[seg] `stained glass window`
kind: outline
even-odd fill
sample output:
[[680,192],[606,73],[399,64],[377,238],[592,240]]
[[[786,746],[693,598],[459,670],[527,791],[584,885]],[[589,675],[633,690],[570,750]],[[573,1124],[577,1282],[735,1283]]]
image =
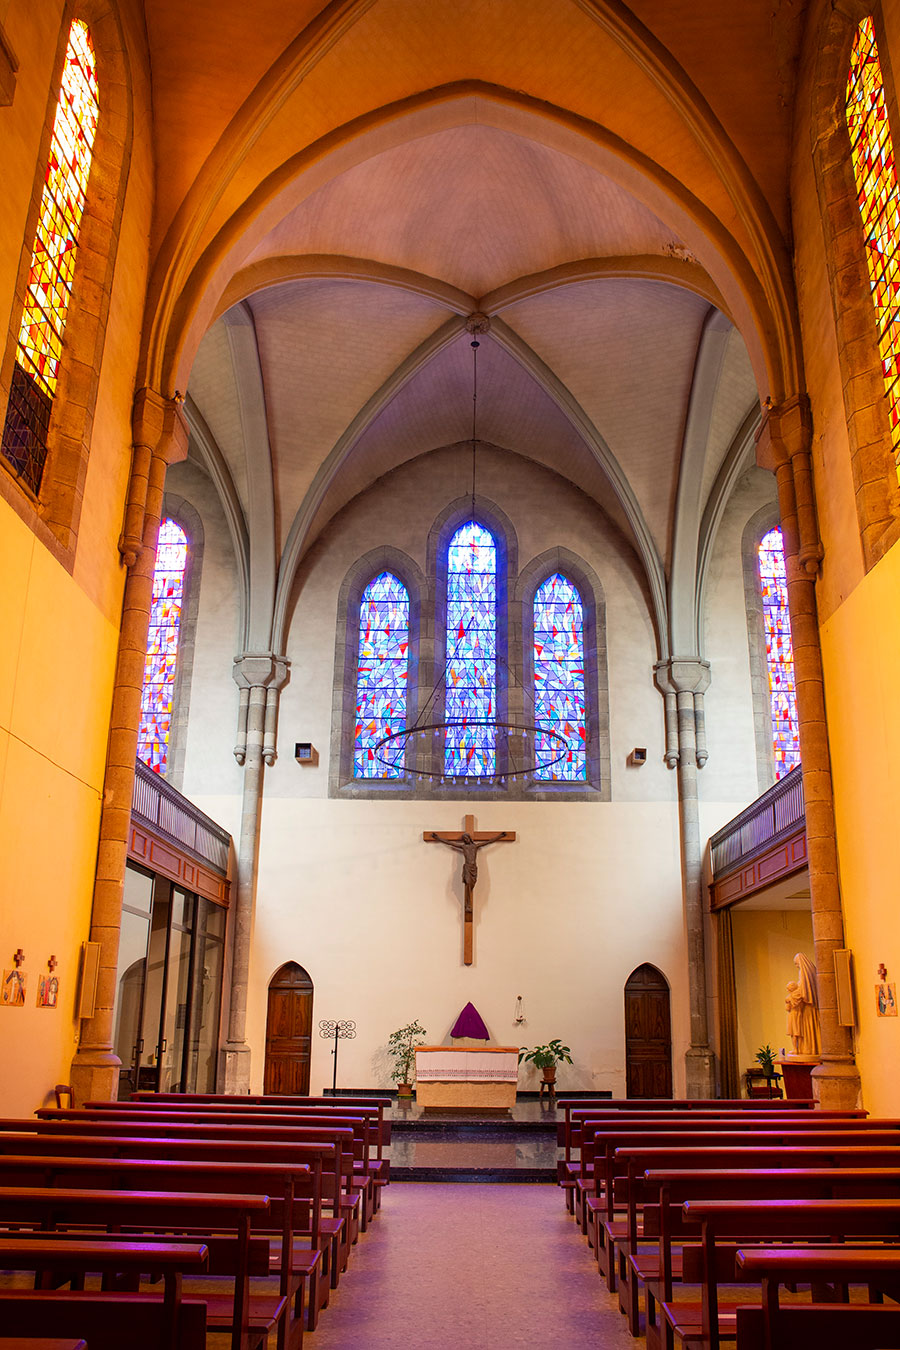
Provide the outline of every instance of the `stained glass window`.
[[71,25],[26,289],[26,297],[19,330],[14,371],[3,438],[3,454],[33,491],[38,492],[44,465],[51,401],[56,391],[63,338],[71,295],[77,240],[81,223],[99,113],[99,99],[95,59],[89,28],[78,19]]
[[548,781],[580,781],[587,777],[583,604],[577,588],[563,575],[556,573],[545,581],[535,593],[533,612],[535,721],[538,726],[546,728],[566,738],[570,747],[568,754],[556,764],[561,748],[558,742],[546,736],[537,736],[535,748],[536,779]]
[[880,354],[885,384],[895,459],[900,463],[900,264],[897,245],[900,240],[900,199],[883,81],[872,17],[866,17],[858,26],[852,50],[846,96],[846,117],[850,137],[853,169],[865,239],[867,265],[878,328]]
[[447,732],[444,750],[445,775],[480,778],[494,773],[496,760],[496,735],[494,723],[496,705],[497,553],[493,536],[473,519],[456,530],[448,547],[447,616],[446,620],[447,652],[445,720],[457,724]]
[[171,726],[176,668],[184,594],[184,581],[188,547],[186,535],[173,519],[166,518],[160,527],[153,583],[147,653],[145,663],[138,742],[138,757],[157,773],[164,774],[167,766],[168,745]]
[[354,757],[354,778],[395,778],[403,775],[403,745],[398,742],[382,751],[382,760],[376,758],[374,748],[383,737],[402,729],[406,722],[409,636],[409,597],[403,582],[386,570],[371,581],[363,593],[359,610],[359,629]]
[[763,537],[758,549],[759,571],[762,591],[776,779],[782,777],[800,763],[800,753],[795,681],[782,531],[775,527]]

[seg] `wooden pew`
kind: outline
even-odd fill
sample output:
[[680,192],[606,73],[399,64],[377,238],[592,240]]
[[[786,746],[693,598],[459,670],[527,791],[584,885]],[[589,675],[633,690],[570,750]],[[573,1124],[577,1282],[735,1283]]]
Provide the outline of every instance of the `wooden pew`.
[[[610,1292],[616,1289],[618,1257],[616,1247],[628,1237],[626,1214],[618,1215],[615,1209],[616,1195],[623,1202],[629,1176],[641,1176],[649,1168],[689,1168],[693,1170],[738,1168],[831,1167],[900,1167],[900,1146],[876,1145],[794,1143],[782,1141],[776,1144],[747,1143],[747,1136],[739,1135],[740,1144],[728,1145],[711,1134],[705,1147],[671,1145],[672,1136],[655,1147],[644,1142],[638,1146],[618,1147],[607,1161],[609,1172],[605,1197],[596,1210],[594,1223],[595,1253]],[[624,1178],[624,1189],[615,1185],[618,1178]]]
[[[336,1143],[292,1143],[271,1146],[264,1151],[271,1167],[281,1164],[310,1169],[309,1202],[311,1207],[307,1224],[295,1224],[294,1269],[298,1277],[308,1267],[311,1287],[307,1323],[314,1330],[319,1310],[327,1306],[329,1287],[336,1287],[340,1271],[346,1260],[345,1242],[346,1228],[343,1218],[322,1216],[322,1202],[335,1209],[335,1182],[340,1183],[340,1145]],[[260,1151],[255,1142],[131,1137],[121,1139],[113,1135],[87,1136],[78,1133],[70,1137],[59,1132],[10,1134],[0,1134],[0,1166],[4,1156],[15,1153],[46,1159],[65,1154],[89,1160],[135,1160],[136,1165],[147,1167],[148,1163],[182,1163],[186,1175],[180,1185],[186,1184],[191,1167],[238,1169],[259,1167]],[[305,1233],[311,1253],[321,1252],[323,1260],[321,1274],[312,1255],[307,1255],[298,1239]],[[323,1179],[329,1183],[330,1196],[323,1193]]]
[[[319,1308],[327,1304],[327,1285],[321,1280],[322,1253],[318,1241],[319,1218],[311,1211],[321,1209],[320,1185],[310,1178],[310,1165],[293,1163],[166,1161],[142,1157],[133,1159],[68,1156],[0,1155],[0,1186],[59,1187],[94,1190],[104,1189],[180,1191],[269,1195],[270,1210],[252,1221],[252,1231],[272,1239],[269,1272],[279,1280],[279,1293],[290,1300],[283,1339],[293,1348],[302,1345],[304,1308],[310,1329],[315,1330]],[[297,1235],[309,1229],[315,1236],[306,1247]]]
[[736,1129],[751,1121],[754,1127],[765,1121],[776,1122],[779,1129],[786,1122],[828,1122],[866,1120],[867,1112],[854,1110],[822,1111],[810,1112],[806,1110],[770,1112],[763,1111],[766,1101],[757,1102],[752,1114],[736,1112],[733,1108],[687,1112],[636,1112],[615,1112],[576,1108],[567,1113],[566,1121],[558,1127],[558,1144],[564,1147],[564,1158],[558,1165],[558,1181],[565,1189],[565,1198],[568,1211],[574,1214],[576,1179],[591,1167],[590,1160],[575,1160],[576,1150],[580,1157],[584,1131],[605,1121],[612,1129],[632,1123],[658,1121],[661,1129],[684,1127],[684,1122],[690,1122],[690,1128],[700,1127],[700,1122],[733,1122]]
[[[37,1134],[55,1130],[67,1135],[86,1134],[114,1134],[120,1138],[158,1137],[252,1141],[265,1145],[272,1143],[311,1143],[337,1141],[341,1142],[341,1151],[354,1161],[362,1161],[364,1126],[358,1122],[341,1125],[336,1122],[313,1123],[307,1120],[301,1125],[271,1125],[253,1120],[195,1120],[193,1116],[175,1113],[170,1120],[151,1113],[148,1119],[122,1118],[114,1112],[111,1119],[79,1114],[75,1111],[60,1111],[49,1119],[41,1118],[31,1121],[0,1119],[0,1131],[34,1129]],[[374,1184],[369,1177],[362,1177],[352,1168],[347,1185],[337,1188],[335,1218],[344,1218],[347,1223],[347,1248],[358,1239],[366,1198],[363,1192]]]
[[837,1285],[863,1283],[880,1288],[889,1281],[895,1288],[900,1275],[900,1254],[897,1250],[847,1247],[809,1248],[793,1246],[789,1248],[756,1248],[737,1252],[737,1266],[747,1278],[761,1281],[763,1306],[738,1308],[736,1316],[737,1350],[797,1350],[798,1346],[815,1345],[817,1350],[893,1350],[900,1345],[900,1307],[875,1303],[780,1305],[779,1296],[780,1283],[805,1283]]
[[[254,1213],[268,1212],[270,1200],[266,1196],[226,1194],[4,1187],[0,1189],[0,1224],[36,1226],[48,1230],[59,1226],[105,1226],[109,1229],[125,1226],[143,1233],[156,1230],[181,1233],[188,1231],[230,1230],[236,1235],[230,1273],[234,1293],[227,1298],[203,1296],[207,1306],[206,1323],[210,1330],[231,1331],[231,1350],[251,1350],[264,1345],[270,1331],[277,1331],[286,1314],[286,1298],[278,1296],[251,1297],[251,1224]],[[266,1253],[264,1274],[269,1277],[269,1265]],[[53,1291],[40,1291],[44,1297]]]
[[[740,1282],[735,1267],[735,1243],[784,1237],[803,1239],[819,1237],[828,1241],[878,1237],[900,1241],[900,1204],[895,1200],[867,1199],[839,1200],[801,1200],[779,1199],[742,1201],[718,1200],[686,1201],[684,1207],[685,1218],[701,1225],[697,1269],[701,1284],[700,1303],[676,1300],[662,1304],[667,1346],[673,1339],[714,1350],[719,1350],[722,1337],[733,1340],[736,1334],[736,1309],[719,1305],[718,1284]],[[684,1280],[690,1277],[685,1260]],[[900,1247],[895,1255],[900,1264]],[[754,1278],[746,1271],[747,1280]]]
[[[804,1119],[776,1119],[765,1117],[739,1121],[698,1117],[689,1121],[687,1117],[662,1120],[630,1119],[617,1122],[586,1120],[583,1124],[580,1163],[574,1168],[574,1211],[584,1233],[588,1233],[588,1209],[588,1197],[602,1195],[609,1158],[618,1142],[624,1147],[637,1143],[644,1135],[648,1145],[662,1143],[670,1136],[674,1147],[679,1143],[688,1145],[700,1134],[705,1139],[720,1136],[727,1142],[749,1142],[758,1134],[772,1135],[769,1142],[775,1142],[789,1131],[794,1137],[804,1136],[810,1140],[817,1135],[825,1142],[833,1142],[843,1136],[864,1132],[867,1142],[880,1143],[900,1142],[900,1120],[873,1121],[856,1119],[835,1121],[830,1118],[808,1117]],[[597,1162],[598,1148],[602,1158]],[[607,1161],[602,1160],[605,1150]]]
[[43,1108],[35,1112],[36,1119],[44,1122],[62,1124],[67,1130],[80,1123],[98,1122],[104,1125],[121,1123],[128,1128],[138,1124],[147,1124],[154,1127],[165,1124],[257,1127],[272,1131],[272,1138],[287,1138],[291,1136],[275,1133],[284,1129],[319,1129],[350,1128],[353,1133],[352,1153],[359,1166],[354,1169],[352,1186],[360,1196],[359,1217],[360,1230],[364,1232],[374,1212],[375,1178],[369,1167],[369,1124],[363,1115],[332,1114],[295,1112],[272,1116],[255,1110],[251,1113],[196,1110],[176,1107],[127,1111],[114,1107],[66,1109]]
[[900,1201],[900,1168],[788,1168],[710,1170],[660,1169],[646,1170],[642,1178],[629,1177],[629,1228],[633,1233],[632,1189],[636,1200],[643,1199],[644,1239],[656,1239],[655,1251],[640,1251],[636,1243],[628,1258],[625,1279],[625,1309],[632,1335],[639,1335],[638,1293],[641,1283],[645,1289],[646,1316],[645,1323],[648,1347],[660,1345],[661,1339],[658,1316],[659,1305],[673,1299],[673,1282],[681,1280],[680,1254],[673,1249],[680,1243],[700,1240],[700,1224],[684,1219],[683,1206],[687,1199],[835,1199],[882,1198]]
[[[221,1142],[230,1146],[249,1145],[258,1151],[264,1147],[266,1159],[290,1161],[275,1152],[279,1147],[302,1143],[324,1143],[334,1147],[336,1161],[331,1180],[330,1202],[333,1210],[332,1224],[337,1232],[340,1260],[332,1270],[332,1285],[337,1281],[337,1269],[346,1267],[351,1245],[358,1239],[360,1199],[352,1185],[354,1132],[351,1127],[270,1126],[224,1123],[201,1124],[173,1122],[70,1120],[71,1113],[64,1113],[65,1117],[47,1121],[0,1120],[0,1149],[4,1135],[12,1131],[17,1141],[28,1131],[48,1137],[83,1137],[150,1140],[157,1139]],[[323,1167],[323,1196],[329,1201],[328,1171]],[[235,1157],[248,1156],[239,1152]]]
[[[391,1143],[391,1118],[385,1113],[393,1107],[391,1097],[358,1097],[337,1094],[317,1097],[312,1096],[193,1094],[136,1092],[130,1101],[116,1104],[129,1107],[133,1101],[138,1106],[148,1103],[159,1102],[202,1104],[209,1107],[225,1106],[250,1107],[264,1106],[278,1110],[309,1106],[330,1109],[343,1109],[352,1113],[363,1112],[372,1120],[375,1133],[376,1162],[383,1165],[376,1170],[382,1185],[387,1184],[389,1173],[389,1161],[384,1156],[384,1150]],[[98,1102],[86,1102],[85,1106],[104,1105]]]
[[0,1336],[0,1350],[88,1350],[87,1342],[80,1338],[76,1339],[66,1339],[39,1337]]
[[179,1350],[187,1343],[204,1350],[206,1333],[206,1307],[190,1313],[182,1327],[182,1273],[203,1270],[208,1264],[209,1248],[201,1243],[161,1243],[103,1239],[86,1241],[72,1236],[52,1240],[43,1235],[0,1235],[0,1270],[7,1272],[34,1272],[36,1281],[45,1276],[83,1286],[84,1273],[102,1273],[106,1293],[110,1275],[162,1272],[164,1285],[163,1300],[145,1298],[138,1304],[127,1297],[124,1301],[113,1291],[107,1299],[93,1294],[48,1300],[42,1308],[34,1290],[0,1289],[0,1321],[6,1330],[56,1329],[89,1331],[92,1346],[118,1347],[126,1341],[132,1345],[131,1327],[138,1321],[145,1337],[149,1328],[160,1350]]

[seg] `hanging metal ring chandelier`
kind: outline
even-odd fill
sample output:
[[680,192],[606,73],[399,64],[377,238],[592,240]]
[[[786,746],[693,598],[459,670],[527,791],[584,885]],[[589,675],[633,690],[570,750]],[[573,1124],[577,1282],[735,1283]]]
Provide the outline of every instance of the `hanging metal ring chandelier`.
[[[454,652],[449,654],[442,674],[415,722],[380,738],[372,748],[376,760],[389,771],[391,777],[405,777],[448,783],[490,785],[541,775],[552,779],[552,770],[572,753],[571,743],[560,732],[527,718],[443,718],[433,715],[445,706],[447,671],[458,653],[459,641]],[[482,313],[474,313],[465,321],[473,352],[472,470],[471,497],[473,521],[476,515],[477,400],[477,368],[478,336],[490,332],[490,319]],[[515,678],[507,667],[511,685],[519,687],[523,701],[534,698]],[[452,766],[461,764],[466,768],[461,772]],[[499,655],[495,659],[505,665]]]

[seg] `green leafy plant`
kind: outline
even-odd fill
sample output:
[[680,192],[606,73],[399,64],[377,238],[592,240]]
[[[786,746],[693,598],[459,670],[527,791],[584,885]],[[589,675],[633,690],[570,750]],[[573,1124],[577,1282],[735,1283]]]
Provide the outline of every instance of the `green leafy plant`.
[[572,1063],[570,1047],[562,1045],[560,1039],[555,1039],[547,1044],[528,1049],[524,1047],[519,1050],[518,1063],[530,1062],[540,1069],[548,1068],[562,1062]]
[[391,1078],[398,1083],[411,1083],[414,1077],[415,1053],[416,1047],[425,1044],[426,1030],[417,1020],[392,1032],[388,1039],[388,1052],[394,1061]]
[[766,1044],[757,1051],[755,1058],[761,1069],[765,1073],[771,1075],[775,1073],[775,1051],[770,1045]]

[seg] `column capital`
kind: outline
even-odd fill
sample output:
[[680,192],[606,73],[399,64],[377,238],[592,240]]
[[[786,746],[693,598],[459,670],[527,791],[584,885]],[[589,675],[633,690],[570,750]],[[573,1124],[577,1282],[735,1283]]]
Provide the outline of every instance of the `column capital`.
[[289,663],[286,658],[277,656],[271,652],[246,652],[235,656],[232,674],[235,682],[239,688],[262,688],[279,690],[286,682],[289,671]]
[[762,420],[756,434],[756,458],[758,466],[773,472],[800,453],[809,453],[812,439],[812,418],[808,396],[804,393],[799,393],[774,406],[767,406],[764,410]]
[[654,676],[657,687],[662,694],[682,693],[699,694],[705,693],[709,686],[711,677],[710,663],[698,657],[672,657],[654,663]]
[[168,466],[186,459],[188,451],[189,429],[183,409],[183,400],[179,398],[167,398],[146,385],[135,393],[132,412],[132,439],[134,445],[147,447],[155,454],[163,456]]

